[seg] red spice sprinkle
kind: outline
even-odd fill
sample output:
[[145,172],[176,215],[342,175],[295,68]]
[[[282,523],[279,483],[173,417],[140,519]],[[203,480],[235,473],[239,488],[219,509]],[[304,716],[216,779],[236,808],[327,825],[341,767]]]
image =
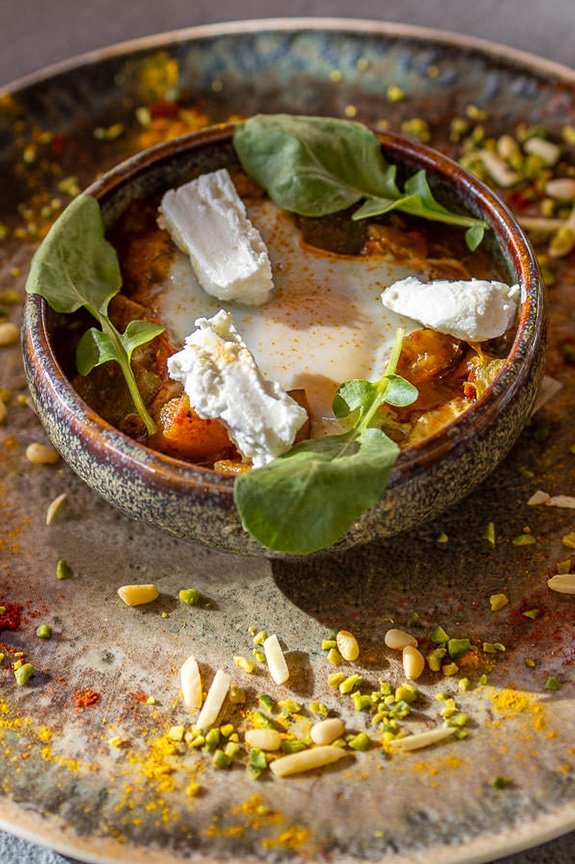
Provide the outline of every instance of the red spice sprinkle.
[[0,609],[2,606],[6,610],[0,617],[0,630],[18,631],[21,623],[22,607],[20,604],[13,602],[8,602],[0,601]]
[[74,692],[76,708],[78,709],[87,707],[93,705],[99,701],[100,695],[98,692],[88,688],[83,688]]

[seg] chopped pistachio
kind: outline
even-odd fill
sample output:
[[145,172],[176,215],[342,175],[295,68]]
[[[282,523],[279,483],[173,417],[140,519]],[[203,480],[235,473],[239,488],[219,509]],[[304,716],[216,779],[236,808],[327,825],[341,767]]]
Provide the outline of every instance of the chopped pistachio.
[[498,611],[504,608],[509,602],[508,598],[503,593],[498,593],[490,596],[489,600],[492,612]]
[[17,684],[21,686],[27,684],[30,679],[33,675],[35,671],[34,666],[30,663],[23,663],[16,668],[16,664],[14,664],[14,674]]
[[333,647],[328,651],[327,658],[329,662],[333,665],[341,665],[343,661],[341,655],[337,649],[337,648]]
[[201,790],[201,785],[196,781],[191,781],[187,787],[185,793],[187,797],[195,798],[200,794]]
[[167,732],[167,736],[171,741],[180,742],[184,740],[185,730],[186,732],[184,725],[177,725],[169,728]]
[[556,677],[550,675],[547,680],[545,685],[546,689],[552,691],[556,691],[560,690],[562,686]]
[[468,638],[452,638],[447,644],[448,655],[453,659],[458,658],[471,649],[472,645]]
[[465,677],[459,680],[458,685],[460,690],[466,691],[470,689],[471,683],[469,678]]
[[290,714],[298,714],[302,712],[302,707],[299,703],[292,699],[287,699],[278,701],[278,706]]
[[335,673],[330,673],[327,680],[328,686],[335,688],[340,686],[340,684],[344,681],[346,676],[343,672],[339,672]]
[[500,790],[506,787],[512,782],[510,778],[502,775],[497,775],[492,782],[493,788]]
[[442,545],[447,544],[449,539],[447,534],[445,532],[441,532],[437,537],[436,539],[436,543],[440,545]]
[[232,682],[230,685],[229,696],[228,695],[229,701],[233,704],[244,704],[246,701],[246,694],[244,689],[236,684]]
[[253,644],[256,645],[263,646],[263,645],[267,638],[267,632],[264,630],[257,632],[253,637]]
[[272,711],[274,707],[274,701],[272,697],[268,694],[263,693],[258,696],[258,704],[268,711]]
[[213,753],[212,763],[213,767],[217,769],[225,769],[230,767],[232,760],[223,750],[217,749]]
[[324,651],[328,651],[331,649],[335,648],[337,643],[335,639],[323,639],[321,645],[321,649]]
[[188,605],[196,605],[199,601],[200,597],[200,593],[195,589],[191,588],[189,589],[184,589],[180,590],[179,595],[179,600]]
[[528,610],[523,612],[522,615],[527,618],[534,620],[541,614],[541,610],[539,609],[531,609],[533,610]]
[[446,664],[442,667],[442,671],[444,675],[449,676],[455,675],[459,670],[459,668],[456,663],[449,663],[451,664]]
[[414,703],[418,698],[420,694],[416,687],[408,683],[405,683],[396,688],[395,694],[395,700],[398,702],[403,701],[409,704]]
[[257,710],[253,716],[253,725],[257,728],[275,728],[274,721],[261,711]]
[[309,745],[306,741],[299,739],[282,739],[281,749],[283,753],[288,754],[299,752],[309,749]]
[[37,628],[36,632],[36,636],[41,639],[48,640],[52,638],[52,628],[46,624],[42,624]]
[[72,569],[68,563],[64,559],[60,559],[57,564],[56,575],[59,580],[64,580],[72,577],[73,573]]
[[339,690],[343,695],[350,694],[354,691],[356,687],[360,686],[362,682],[362,677],[358,674],[354,674],[349,676],[342,681],[339,686]]
[[325,719],[328,715],[328,708],[322,703],[316,700],[311,702],[309,707],[311,712]]
[[489,522],[486,526],[484,530],[482,535],[482,539],[485,539],[493,545],[495,544],[495,527],[493,522]]
[[523,533],[513,538],[511,542],[515,546],[523,546],[532,545],[536,543],[535,537],[530,533]]
[[525,659],[525,665],[529,668],[535,668],[536,666],[536,661],[532,658],[529,657]]
[[356,691],[351,694],[351,697],[356,711],[360,711],[367,710],[372,707],[372,703],[371,696],[367,694],[362,694],[358,691]]
[[437,644],[443,644],[448,642],[450,638],[442,627],[438,625],[432,632],[430,636],[431,641]]
[[441,664],[443,659],[447,653],[447,649],[442,647],[441,647],[434,650],[427,655],[427,662],[429,667],[431,671],[435,672],[439,672],[441,668]]
[[365,731],[353,736],[347,740],[347,744],[351,749],[359,751],[364,751],[368,749],[371,745],[371,740]]
[[236,666],[246,673],[251,674],[254,670],[255,666],[254,662],[242,656],[234,656],[233,659]]

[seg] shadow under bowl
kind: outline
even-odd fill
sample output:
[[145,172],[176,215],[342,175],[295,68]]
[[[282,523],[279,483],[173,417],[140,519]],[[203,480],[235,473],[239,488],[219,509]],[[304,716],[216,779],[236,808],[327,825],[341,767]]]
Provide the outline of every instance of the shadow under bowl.
[[[547,319],[545,292],[534,254],[512,214],[490,190],[453,161],[426,146],[391,134],[380,134],[385,159],[409,174],[423,168],[436,198],[445,206],[484,220],[490,227],[483,242],[506,283],[521,285],[522,301],[514,342],[500,374],[479,399],[458,418],[418,444],[402,450],[380,502],[363,514],[328,552],[341,550],[405,532],[439,515],[477,487],[509,452],[530,417],[544,371]],[[106,422],[81,399],[62,369],[62,346],[58,341],[55,315],[39,295],[27,295],[24,312],[23,349],[25,368],[33,403],[51,441],[71,468],[92,488],[123,513],[187,541],[198,541],[224,552],[251,556],[286,557],[265,548],[243,529],[233,501],[233,478],[180,461],[142,446]],[[216,127],[165,143],[139,154],[111,170],[86,190],[99,201],[106,227],[110,229],[133,199],[159,194],[205,172],[237,165],[230,127]]]

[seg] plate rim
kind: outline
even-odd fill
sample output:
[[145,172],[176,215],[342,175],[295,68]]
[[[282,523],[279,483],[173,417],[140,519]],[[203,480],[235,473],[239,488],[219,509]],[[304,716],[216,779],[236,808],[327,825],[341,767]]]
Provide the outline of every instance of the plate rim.
[[0,87],[0,98],[17,95],[20,91],[45,82],[67,72],[127,54],[184,42],[219,36],[256,34],[264,32],[313,31],[345,31],[375,35],[400,37],[452,46],[483,53],[499,60],[503,59],[519,66],[534,66],[538,72],[575,82],[575,69],[557,61],[547,59],[534,53],[480,37],[471,36],[444,29],[413,24],[372,19],[337,17],[294,16],[288,17],[253,18],[242,20],[215,22],[163,31],[110,44],[71,56],[19,77]]

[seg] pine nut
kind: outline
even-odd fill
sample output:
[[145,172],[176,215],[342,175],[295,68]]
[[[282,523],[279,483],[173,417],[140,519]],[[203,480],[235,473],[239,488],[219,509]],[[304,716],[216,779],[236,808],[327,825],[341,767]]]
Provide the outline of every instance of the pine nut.
[[120,597],[127,605],[132,606],[142,605],[154,601],[159,595],[159,589],[153,584],[137,584],[133,585],[128,585],[120,587],[117,592]]
[[418,679],[423,672],[425,667],[425,659],[420,650],[412,645],[406,645],[403,650],[402,655],[403,666],[406,677],[412,680]]
[[575,201],[575,180],[567,177],[563,177],[561,178],[554,178],[548,181],[545,186],[545,191],[548,196],[558,201]]
[[270,728],[263,728],[259,729],[250,729],[245,732],[245,741],[250,747],[265,751],[277,751],[281,746],[281,736],[278,730]]
[[336,636],[336,643],[340,654],[343,659],[349,662],[355,661],[359,655],[359,645],[355,636],[350,632],[346,630],[339,630]]
[[401,629],[392,628],[386,632],[384,640],[386,646],[395,650],[401,651],[408,645],[415,647],[418,645],[417,639]]
[[285,777],[290,775],[315,769],[335,762],[348,755],[347,751],[343,748],[331,745],[326,745],[312,748],[287,755],[270,763],[270,768],[276,777]]
[[59,454],[50,444],[31,443],[26,449],[26,457],[31,464],[54,464],[58,462],[60,458]]
[[388,743],[395,749],[407,751],[423,748],[439,742],[453,735],[456,731],[456,727],[442,727],[442,728],[431,730],[421,733],[410,735],[403,738],[393,739]]
[[548,587],[555,592],[567,594],[575,594],[575,574],[570,573],[568,574],[557,574],[550,578],[547,582]]
[[270,674],[276,684],[283,684],[289,679],[289,671],[286,660],[279,642],[277,635],[273,634],[266,638],[263,644],[264,651]]
[[0,347],[8,347],[16,343],[19,338],[19,330],[17,326],[11,322],[2,322],[0,325]]
[[201,707],[203,695],[201,677],[199,666],[194,656],[189,656],[181,667],[180,674],[180,680],[184,704],[188,710],[195,710]]
[[231,682],[231,676],[221,669],[217,671],[207,694],[206,698],[194,727],[195,731],[199,732],[215,724],[228,692]]
[[539,157],[546,165],[551,166],[557,163],[561,153],[559,146],[553,142],[543,138],[534,137],[527,140],[523,146],[524,151],[529,154]]
[[46,525],[50,526],[54,523],[58,512],[67,499],[66,493],[62,493],[53,500],[50,504],[47,509],[46,516]]
[[325,745],[332,744],[334,741],[342,736],[345,730],[345,723],[341,718],[333,717],[317,722],[311,729],[310,736],[315,745]]

